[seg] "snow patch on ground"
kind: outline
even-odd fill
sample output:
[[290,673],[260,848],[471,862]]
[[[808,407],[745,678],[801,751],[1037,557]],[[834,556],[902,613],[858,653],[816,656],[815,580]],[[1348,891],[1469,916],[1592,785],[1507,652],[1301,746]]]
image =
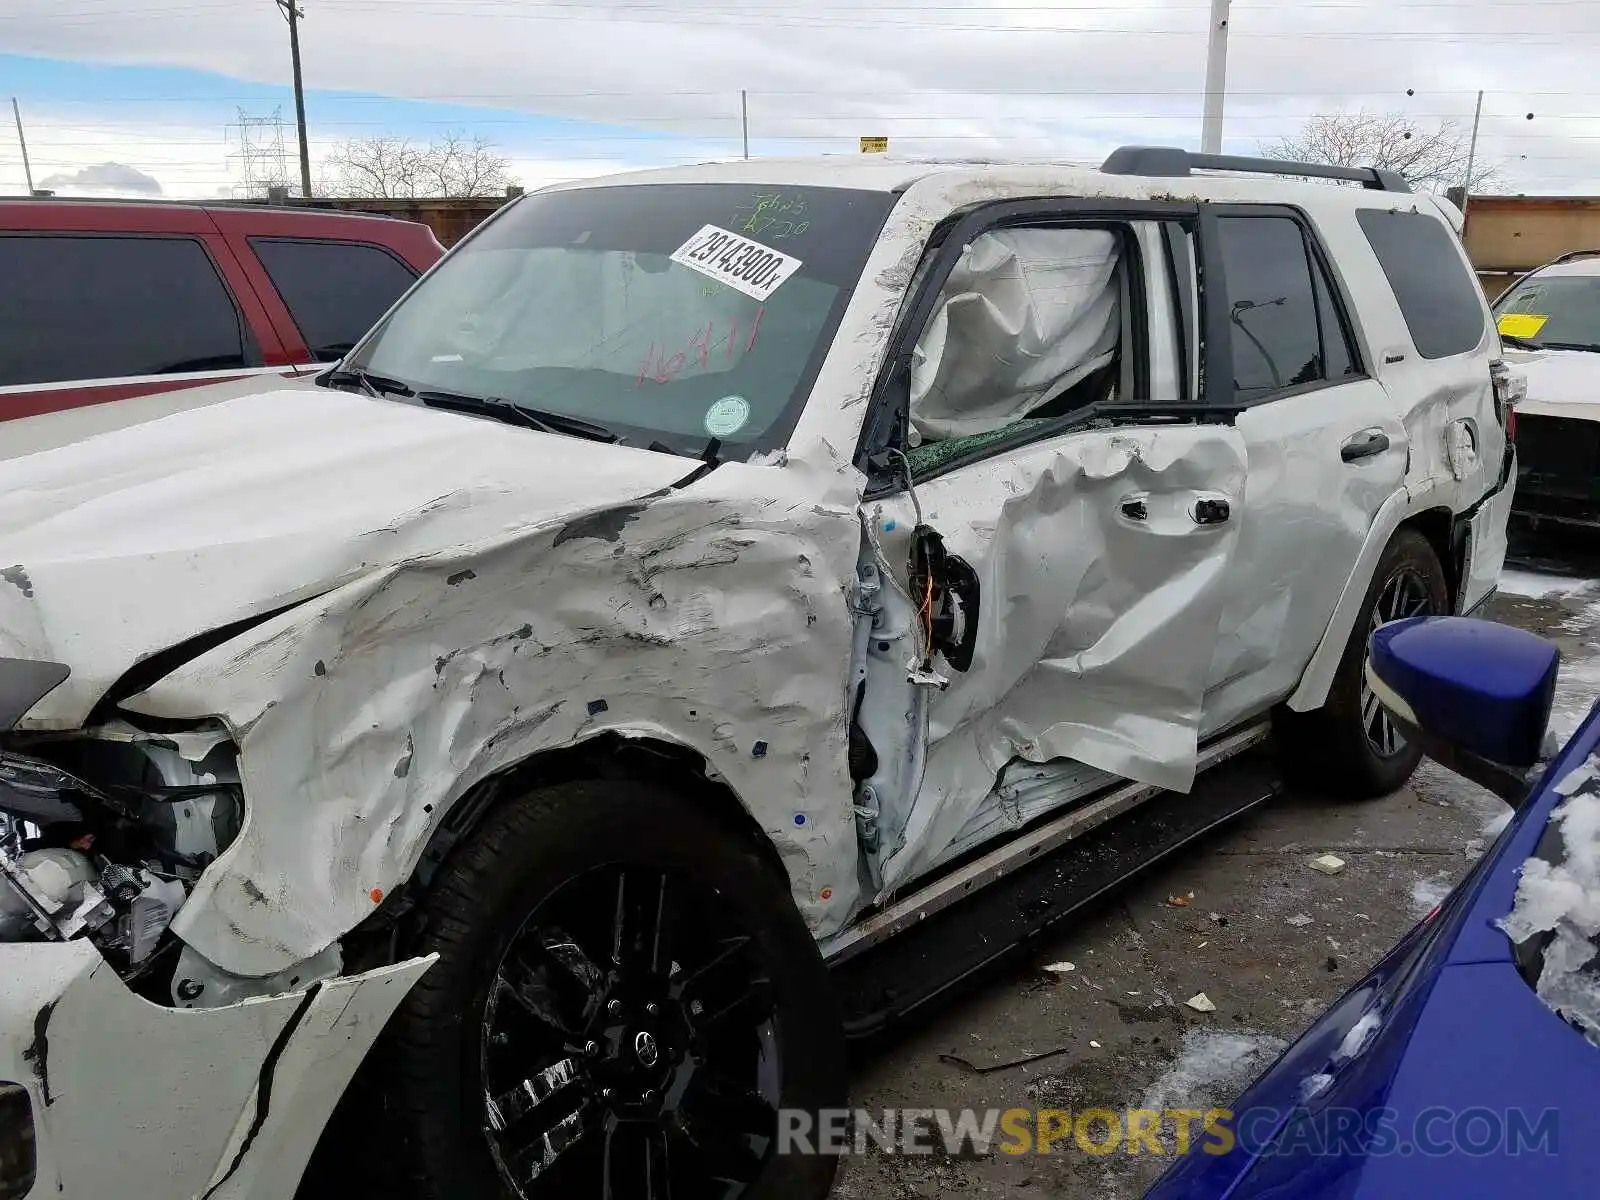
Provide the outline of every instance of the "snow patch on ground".
[[1420,918],[1426,916],[1448,896],[1453,886],[1448,872],[1440,872],[1431,877],[1415,880],[1410,888],[1410,904],[1413,914]]
[[1561,662],[1551,717],[1547,729],[1558,743],[1564,743],[1587,715],[1600,689],[1600,655]]
[[1515,810],[1508,808],[1484,824],[1481,831],[1487,838],[1497,838],[1510,823],[1515,815]]
[[1512,569],[1503,569],[1499,578],[1498,587],[1501,593],[1528,599],[1548,599],[1581,595],[1600,587],[1600,580],[1590,579],[1580,579]]
[[1590,601],[1581,609],[1572,613],[1562,622],[1560,628],[1561,632],[1571,635],[1580,635],[1595,629],[1597,621],[1600,616],[1600,602]]
[[[1548,1006],[1584,1031],[1590,1041],[1600,1046],[1600,971],[1595,962],[1597,937],[1600,933],[1600,793],[1600,785],[1593,778],[1554,811],[1550,822],[1560,828],[1565,854],[1555,866],[1541,858],[1528,858],[1523,864],[1513,910],[1499,925],[1518,944],[1535,934],[1552,933],[1535,990]],[[1587,765],[1600,767],[1600,756],[1594,756]]]
[[1190,1029],[1185,1032],[1179,1056],[1145,1093],[1140,1106],[1161,1112],[1173,1107],[1211,1107],[1231,1102],[1242,1087],[1267,1067],[1287,1047],[1284,1039],[1262,1033]]
[[1437,805],[1459,808],[1484,821],[1506,809],[1504,803],[1485,789],[1462,778],[1430,759],[1424,759],[1411,779],[1411,787],[1423,802]]

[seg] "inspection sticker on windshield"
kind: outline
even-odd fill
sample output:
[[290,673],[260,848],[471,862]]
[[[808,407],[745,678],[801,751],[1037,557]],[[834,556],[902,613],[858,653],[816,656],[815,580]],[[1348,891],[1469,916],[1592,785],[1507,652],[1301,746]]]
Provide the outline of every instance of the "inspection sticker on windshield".
[[1511,337],[1524,338],[1536,337],[1548,320],[1548,316],[1528,313],[1505,313],[1500,316],[1497,324],[1500,333]]
[[757,300],[764,301],[801,266],[801,261],[739,234],[708,224],[670,256],[671,260],[707,276]]
[[717,437],[727,437],[738,432],[747,423],[750,413],[749,403],[742,397],[734,395],[721,398],[709,408],[704,419],[704,426],[708,434]]

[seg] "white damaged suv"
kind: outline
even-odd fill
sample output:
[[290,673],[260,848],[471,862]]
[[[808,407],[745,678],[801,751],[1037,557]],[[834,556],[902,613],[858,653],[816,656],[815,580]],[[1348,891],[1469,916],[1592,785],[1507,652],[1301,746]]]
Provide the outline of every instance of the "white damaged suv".
[[[1213,766],[1275,732],[1284,765],[1349,798],[1393,790],[1419,761],[1363,687],[1365,639],[1375,624],[1408,614],[1472,611],[1493,592],[1513,475],[1500,344],[1453,227],[1460,215],[1387,174],[1127,148],[1100,167],[761,159],[549,187],[509,205],[444,258],[318,386],[281,387],[0,463],[0,1196],[286,1200],[357,1147],[336,1131],[359,1093],[405,1197],[821,1197],[834,1160],[775,1151],[794,1115],[844,1104],[847,1084],[840,977],[1095,828],[1155,829],[1155,804],[1194,804]],[[899,1008],[950,979],[898,979]]]

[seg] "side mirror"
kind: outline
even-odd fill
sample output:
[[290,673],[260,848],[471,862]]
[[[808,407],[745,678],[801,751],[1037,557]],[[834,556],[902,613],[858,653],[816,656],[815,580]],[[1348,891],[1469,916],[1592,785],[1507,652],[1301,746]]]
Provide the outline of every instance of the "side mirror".
[[1465,617],[1412,617],[1383,625],[1372,634],[1365,678],[1373,694],[1404,734],[1432,759],[1491,790],[1516,807],[1525,799],[1528,788],[1526,771],[1538,762],[1554,696],[1560,657],[1558,647],[1543,638],[1506,625]]

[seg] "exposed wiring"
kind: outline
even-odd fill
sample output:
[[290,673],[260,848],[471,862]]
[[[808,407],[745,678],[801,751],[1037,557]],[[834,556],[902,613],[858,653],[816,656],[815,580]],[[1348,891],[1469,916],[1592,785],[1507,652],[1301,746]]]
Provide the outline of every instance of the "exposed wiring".
[[922,622],[924,635],[924,665],[931,664],[933,653],[933,610],[934,579],[930,570],[927,580],[926,596],[918,615]]
[[887,452],[888,456],[899,459],[903,466],[905,480],[909,496],[913,505],[916,521],[916,525],[920,527],[923,523],[923,514],[914,485],[911,465],[906,455],[898,449],[892,449]]

